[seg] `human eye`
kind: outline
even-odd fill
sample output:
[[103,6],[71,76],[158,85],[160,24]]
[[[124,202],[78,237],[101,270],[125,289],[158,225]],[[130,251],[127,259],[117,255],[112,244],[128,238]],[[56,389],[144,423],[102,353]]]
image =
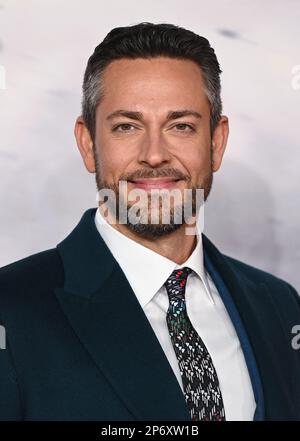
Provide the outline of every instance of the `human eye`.
[[126,123],[121,123],[123,124],[119,124],[113,127],[112,130],[114,132],[127,132],[132,131],[131,128],[133,129],[135,128],[132,124]]
[[175,131],[186,132],[191,132],[195,130],[193,126],[189,124],[185,123],[179,123],[174,126],[174,128],[175,126],[177,130]]

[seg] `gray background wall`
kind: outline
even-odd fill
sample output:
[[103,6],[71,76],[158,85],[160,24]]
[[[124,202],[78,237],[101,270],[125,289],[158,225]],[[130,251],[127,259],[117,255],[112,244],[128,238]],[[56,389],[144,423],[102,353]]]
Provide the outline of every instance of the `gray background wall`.
[[96,205],[94,177],[86,172],[76,147],[73,131],[75,118],[79,114],[82,77],[88,57],[110,29],[143,21],[168,22],[184,26],[208,38],[215,49],[223,70],[222,76],[224,113],[230,117],[231,135],[222,168],[215,176],[214,187],[205,210],[205,232],[223,252],[285,278],[300,291],[299,178],[300,155],[299,146],[300,73],[300,0],[220,0],[152,1],[40,0],[0,0],[0,65],[4,66],[6,75],[5,89],[0,89],[0,266],[55,245],[71,231],[85,209]]

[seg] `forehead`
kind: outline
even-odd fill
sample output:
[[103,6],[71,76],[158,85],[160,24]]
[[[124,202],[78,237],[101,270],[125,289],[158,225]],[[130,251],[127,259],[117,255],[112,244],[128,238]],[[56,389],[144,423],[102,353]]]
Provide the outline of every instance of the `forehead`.
[[141,105],[154,106],[160,106],[164,105],[167,107],[194,105],[207,104],[207,98],[205,93],[203,77],[200,67],[194,62],[190,60],[176,59],[165,57],[154,57],[156,58],[145,59],[141,58],[135,59],[125,59],[115,60],[108,65],[103,72],[102,83],[104,94],[103,100],[99,107],[110,108],[116,106],[120,107],[129,106],[136,108]]

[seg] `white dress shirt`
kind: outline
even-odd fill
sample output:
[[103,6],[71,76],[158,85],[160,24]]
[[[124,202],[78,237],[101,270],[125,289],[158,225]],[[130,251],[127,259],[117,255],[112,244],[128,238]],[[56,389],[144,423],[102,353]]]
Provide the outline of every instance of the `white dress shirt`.
[[111,226],[101,214],[98,207],[96,212],[95,221],[99,233],[123,271],[137,298],[170,364],[182,390],[184,390],[177,359],[173,348],[166,321],[166,316],[169,305],[169,299],[164,284],[174,269],[189,266],[193,271],[188,277],[186,287],[186,305],[187,313],[193,326],[203,341],[212,358],[218,377],[224,405],[226,420],[246,421],[253,420],[256,405],[251,382],[241,346],[234,327],[221,298],[210,276],[204,267],[203,258],[202,235],[197,233],[197,245],[188,259],[180,265],[129,238]]

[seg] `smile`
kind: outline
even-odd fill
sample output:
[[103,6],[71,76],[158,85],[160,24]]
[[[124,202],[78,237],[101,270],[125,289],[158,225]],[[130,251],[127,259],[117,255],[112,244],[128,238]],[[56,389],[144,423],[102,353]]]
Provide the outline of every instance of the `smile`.
[[175,187],[176,183],[180,181],[180,179],[168,178],[153,178],[151,179],[141,179],[130,181],[129,182],[133,184],[135,188],[148,189],[162,189]]

